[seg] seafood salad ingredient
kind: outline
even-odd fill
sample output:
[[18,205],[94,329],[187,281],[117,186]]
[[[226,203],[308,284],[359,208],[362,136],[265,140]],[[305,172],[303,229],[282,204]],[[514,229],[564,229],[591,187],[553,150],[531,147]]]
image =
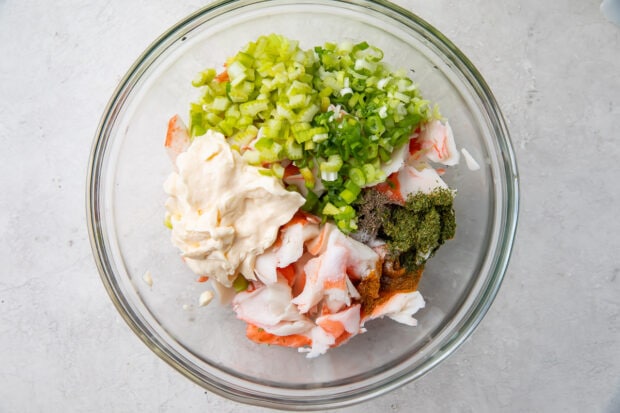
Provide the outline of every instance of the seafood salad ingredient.
[[179,154],[176,160],[177,172],[171,173],[163,186],[169,197],[166,203],[167,220],[172,226],[172,243],[181,250],[187,265],[197,274],[212,277],[226,287],[230,287],[239,272],[248,279],[254,279],[254,260],[275,241],[280,226],[289,221],[305,200],[299,193],[285,190],[282,183],[272,177],[262,175],[258,169],[244,162],[239,153],[232,150],[222,134],[209,130],[205,135],[193,139],[187,150]]
[[[412,326],[418,324],[413,315],[426,305],[417,287],[428,259],[455,233],[454,192],[441,178],[448,168],[457,164],[460,158],[450,125],[442,119],[437,108],[422,97],[416,84],[402,72],[393,72],[383,61],[383,51],[367,43],[330,43],[304,50],[295,42],[279,35],[260,36],[226,61],[222,72],[207,68],[192,83],[204,93],[200,100],[190,105],[189,129],[177,114],[169,120],[165,146],[174,168],[166,182],[166,224],[171,230],[171,238],[187,265],[220,296],[247,325],[246,336],[255,342],[296,348],[314,358],[366,331],[368,321],[384,317]],[[199,301],[204,306],[214,297],[210,290]]]

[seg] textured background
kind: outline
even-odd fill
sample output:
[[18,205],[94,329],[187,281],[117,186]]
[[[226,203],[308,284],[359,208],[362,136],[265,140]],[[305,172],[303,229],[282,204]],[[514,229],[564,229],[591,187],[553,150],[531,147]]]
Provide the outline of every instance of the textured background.
[[[520,221],[514,254],[503,286],[489,313],[472,337],[449,359],[420,380],[373,401],[336,412],[378,411],[387,412],[436,412],[561,411],[620,412],[620,221],[617,214],[620,197],[620,28],[606,21],[599,12],[599,0],[525,1],[400,0],[396,3],[417,13],[446,34],[468,55],[492,87],[507,119],[519,163],[522,194]],[[85,177],[91,142],[103,108],[118,81],[141,51],[168,27],[204,3],[197,1],[132,0],[84,1],[0,0],[0,303],[0,412],[139,412],[268,412],[227,401],[190,383],[149,351],[125,325],[104,291],[91,256],[86,229],[84,201]]]

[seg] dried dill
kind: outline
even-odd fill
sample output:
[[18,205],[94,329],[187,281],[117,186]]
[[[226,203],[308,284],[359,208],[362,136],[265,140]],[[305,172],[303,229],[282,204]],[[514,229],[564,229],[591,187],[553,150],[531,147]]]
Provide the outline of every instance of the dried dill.
[[455,216],[453,208],[453,192],[448,189],[439,188],[429,194],[421,193],[413,194],[408,197],[404,205],[397,204],[381,192],[374,190],[366,190],[357,205],[359,216],[359,230],[354,236],[359,240],[364,242],[377,237],[384,239],[387,243],[390,257],[397,260],[409,273],[421,267],[446,240],[454,237],[456,227]]
[[403,206],[391,205],[389,214],[385,214],[380,233],[385,237],[391,254],[398,256],[401,265],[409,271],[413,271],[423,265],[446,240],[454,237],[456,228],[455,216],[453,208],[453,193],[448,189],[437,189],[429,194],[419,193],[409,196]]
[[380,237],[387,245],[387,252],[384,258],[380,277],[369,277],[358,284],[357,288],[361,295],[362,312],[369,314],[374,307],[390,296],[389,292],[408,291],[415,291],[422,275],[425,263],[446,240],[454,237],[456,226],[453,204],[453,192],[448,189],[437,189],[429,194],[421,193],[410,195],[402,206],[383,193],[373,188],[365,189],[355,206],[358,212],[358,231],[350,235],[363,243]]

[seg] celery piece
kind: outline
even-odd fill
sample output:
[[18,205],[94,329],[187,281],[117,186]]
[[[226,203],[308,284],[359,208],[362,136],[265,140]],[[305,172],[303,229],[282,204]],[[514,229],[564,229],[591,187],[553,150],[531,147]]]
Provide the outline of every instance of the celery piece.
[[239,111],[239,107],[238,104],[232,104],[226,109],[225,116],[228,119],[230,119],[235,121],[239,119],[241,115]]
[[290,107],[290,108],[295,109],[303,108],[303,107],[307,106],[307,95],[303,94],[294,94],[296,95],[292,95],[288,96],[288,103]]
[[200,72],[192,82],[192,86],[197,87],[204,86],[208,84],[215,78],[216,74],[216,73],[215,69],[211,68],[207,69],[207,70]]
[[315,184],[315,178],[313,172],[307,167],[302,167],[301,169],[300,167],[300,172],[305,182],[305,186],[309,188],[314,188]]
[[316,104],[312,104],[301,111],[299,112],[298,117],[298,121],[301,122],[311,122],[315,115],[320,111],[320,107]]
[[297,143],[292,137],[287,139],[285,147],[286,157],[291,160],[298,160],[303,158],[303,152],[301,144]]
[[258,130],[255,126],[250,125],[244,130],[238,132],[231,136],[230,140],[238,145],[242,148],[246,146],[257,136]]
[[255,100],[240,104],[239,106],[241,114],[247,116],[254,117],[260,112],[265,111],[269,109],[269,100]]
[[247,69],[242,63],[238,61],[234,61],[232,64],[227,67],[227,71],[232,87],[237,85],[246,79],[247,75]]
[[278,116],[278,117],[286,119],[290,121],[294,120],[296,116],[294,112],[292,111],[290,106],[283,102],[278,102],[276,105],[276,112]]
[[322,214],[327,215],[335,215],[339,213],[340,213],[340,209],[336,207],[336,206],[329,202],[323,207]]
[[230,104],[230,102],[228,98],[221,96],[219,96],[214,98],[210,106],[213,110],[220,111],[225,111],[228,107]]
[[279,179],[282,179],[284,174],[284,167],[279,163],[276,162],[271,165],[271,169],[273,173],[273,175]]
[[225,136],[232,136],[234,132],[234,120],[227,118],[225,118],[217,124],[217,129],[222,132]]
[[254,150],[246,150],[242,155],[242,157],[248,164],[253,165],[259,165],[261,160],[260,158],[260,154],[258,151]]
[[339,195],[347,204],[351,204],[357,197],[353,192],[348,189],[343,189],[345,190],[341,191]]
[[333,93],[333,89],[329,87],[325,87],[319,92],[319,96],[322,97],[328,97]]
[[235,56],[235,60],[242,64],[244,67],[249,68],[253,66],[255,60],[253,55],[252,54],[245,52],[241,51]]
[[266,138],[262,137],[256,141],[254,146],[260,155],[261,161],[270,162],[274,162],[280,160],[280,151],[282,150],[282,146],[270,138]]
[[338,172],[344,163],[342,159],[339,155],[335,154],[329,156],[328,160],[319,164],[319,168],[321,172]]

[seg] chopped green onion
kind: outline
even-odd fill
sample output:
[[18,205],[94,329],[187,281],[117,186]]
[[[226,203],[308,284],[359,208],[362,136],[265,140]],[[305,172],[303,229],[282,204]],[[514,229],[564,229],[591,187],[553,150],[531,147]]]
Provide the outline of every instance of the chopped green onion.
[[327,43],[309,50],[301,50],[297,42],[272,33],[249,43],[227,61],[226,72],[219,76],[213,67],[200,72],[191,83],[203,91],[202,99],[190,105],[190,133],[192,138],[212,129],[223,133],[250,165],[271,165],[260,172],[274,177],[283,177],[282,161],[295,163],[304,179],[306,187],[315,188],[317,178],[322,180],[326,190],[319,196],[309,190],[304,208],[320,215],[331,217],[342,231],[349,232],[357,228],[354,206],[362,187],[379,183],[386,179],[381,165],[389,160],[393,153],[407,143],[411,134],[419,125],[432,119],[441,119],[438,109],[423,98],[414,82],[402,71],[391,71],[383,61],[383,51],[365,42]]

